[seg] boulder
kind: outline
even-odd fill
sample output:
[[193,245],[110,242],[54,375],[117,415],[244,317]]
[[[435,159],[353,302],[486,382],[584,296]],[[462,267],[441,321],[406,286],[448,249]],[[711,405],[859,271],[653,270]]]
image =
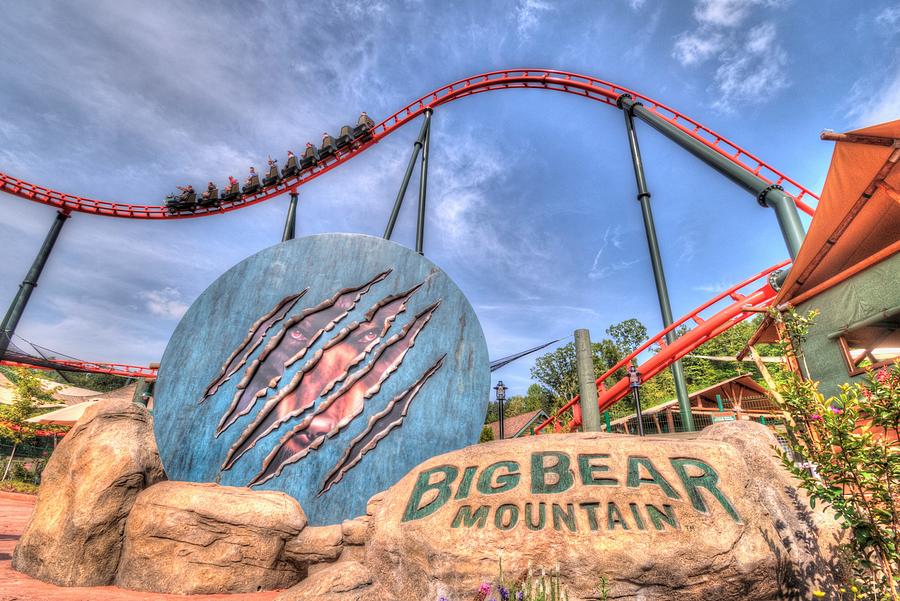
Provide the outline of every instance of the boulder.
[[287,543],[286,553],[297,562],[309,565],[334,562],[341,556],[343,549],[343,538],[341,524],[328,526],[310,527],[304,530],[301,535]]
[[[368,504],[372,522],[366,545],[366,564],[390,599],[408,601],[446,597],[454,601],[471,598],[481,582],[497,576],[501,556],[505,577],[522,575],[530,568],[558,569],[571,599],[595,599],[598,578],[605,575],[612,583],[611,598],[741,601],[787,597],[794,591],[829,586],[833,572],[812,575],[812,566],[836,566],[836,532],[825,517],[811,510],[789,476],[773,458],[772,438],[764,429],[723,424],[697,440],[649,438],[597,433],[537,436],[482,444],[432,458]],[[812,543],[797,549],[803,540]]]
[[751,473],[767,473],[771,478],[758,489],[759,499],[768,512],[788,559],[779,574],[782,579],[780,587],[787,598],[813,598],[813,591],[831,589],[834,580],[848,577],[847,566],[837,560],[834,550],[835,542],[845,542],[846,532],[831,514],[810,509],[809,497],[795,479],[783,468],[775,450],[779,444],[772,431],[757,422],[743,421],[715,423],[701,432],[700,439],[726,442],[738,449]]
[[299,584],[285,591],[277,597],[276,601],[378,601],[383,598],[373,592],[373,577],[370,571],[361,563],[353,561],[342,561],[331,565],[310,576]]
[[165,478],[153,435],[152,419],[145,408],[126,400],[106,400],[91,406],[56,448],[42,474],[42,483],[31,519],[15,549],[12,562],[14,568],[35,578],[61,586],[92,586],[110,584],[114,579],[120,555],[126,518],[139,492],[148,486]]
[[210,483],[162,482],[140,493],[127,521],[123,551],[116,581],[116,585],[135,590],[181,594],[238,593],[285,588],[293,585],[306,576],[306,565],[285,552],[286,543],[301,534],[308,523],[301,506],[291,497],[281,492],[222,486]]

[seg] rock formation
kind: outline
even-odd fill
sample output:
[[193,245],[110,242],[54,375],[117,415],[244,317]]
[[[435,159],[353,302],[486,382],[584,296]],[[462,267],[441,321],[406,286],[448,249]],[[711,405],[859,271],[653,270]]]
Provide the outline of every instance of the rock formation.
[[44,581],[63,586],[90,586],[110,584],[114,579],[121,551],[125,521],[139,492],[148,486],[165,478],[153,435],[152,420],[146,409],[127,400],[101,401],[90,408],[59,444],[42,473],[42,481],[33,515],[14,552],[13,567],[17,570]]
[[[289,587],[305,577],[311,559],[287,553],[286,544],[301,535],[307,524],[306,516],[298,503],[288,495],[274,491],[253,491],[249,489],[183,482],[164,482],[143,491],[138,497],[127,520],[124,547],[116,581],[119,586],[137,590],[182,594],[227,593],[251,592]],[[340,527],[337,528],[337,555],[340,555]]]

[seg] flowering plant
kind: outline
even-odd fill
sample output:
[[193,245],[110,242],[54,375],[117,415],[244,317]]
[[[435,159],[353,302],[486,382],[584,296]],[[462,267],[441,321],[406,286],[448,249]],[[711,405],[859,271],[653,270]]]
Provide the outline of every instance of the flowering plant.
[[[800,482],[809,495],[811,506],[823,503],[851,533],[845,550],[856,579],[852,587],[855,598],[897,599],[900,576],[900,361],[892,366],[868,371],[868,382],[843,385],[839,396],[826,398],[818,391],[816,382],[792,376],[780,385],[776,397],[788,421],[789,451],[778,450],[783,464]],[[800,317],[791,312],[777,317],[787,335],[781,351],[801,365],[805,364],[800,343],[816,315],[810,314]]]

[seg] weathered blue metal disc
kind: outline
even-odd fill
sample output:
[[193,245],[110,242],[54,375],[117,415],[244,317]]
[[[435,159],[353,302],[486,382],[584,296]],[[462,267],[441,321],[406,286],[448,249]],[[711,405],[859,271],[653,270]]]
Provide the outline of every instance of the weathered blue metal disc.
[[411,469],[432,456],[477,442],[490,392],[489,363],[483,334],[472,308],[457,286],[434,264],[406,247],[378,238],[353,234],[327,234],[292,240],[262,251],[231,268],[200,295],[177,326],[163,357],[155,390],[155,434],[169,479],[286,491],[300,502],[313,525],[331,524],[363,514],[369,497],[391,486]]

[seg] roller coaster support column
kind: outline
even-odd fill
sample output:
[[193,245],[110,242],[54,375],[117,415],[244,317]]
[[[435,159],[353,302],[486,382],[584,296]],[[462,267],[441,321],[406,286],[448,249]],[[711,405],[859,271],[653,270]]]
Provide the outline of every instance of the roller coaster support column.
[[383,238],[390,240],[403,201],[420,151],[424,144],[426,136],[429,130],[430,122],[432,111],[429,109],[425,111],[425,117],[418,136],[414,144],[414,149],[409,162],[391,213]]
[[[672,323],[673,319],[663,266],[650,204],[650,194],[647,187],[642,160],[630,109],[624,109],[625,120],[638,191],[637,198],[641,207],[653,273],[664,327],[668,328]],[[686,431],[694,431],[694,427],[689,398],[682,364],[680,360],[672,363],[671,367],[683,426]],[[674,343],[676,336],[674,332],[668,332],[665,337],[668,344]]]
[[0,359],[4,356],[33,290],[37,285],[38,280],[57,239],[64,223],[70,216],[69,212],[59,211],[31,267],[22,283],[0,326]]
[[420,255],[424,255],[424,228],[426,201],[427,181],[430,138],[430,126],[432,109],[426,107],[425,111],[426,119],[425,135],[422,150],[422,155],[420,173],[419,201],[417,223],[416,250]]
[[582,415],[582,431],[587,432],[599,432],[601,428],[601,417],[599,412],[596,376],[594,372],[593,353],[589,330],[585,329],[578,329],[574,331],[575,341],[576,365]]
[[639,102],[635,102],[631,96],[624,94],[617,99],[619,107],[646,122],[658,131],[678,144],[695,156],[752,194],[762,206],[773,208],[785,243],[792,258],[796,258],[805,235],[794,200],[778,184],[771,184],[748,169],[738,164],[655,113],[647,109]]
[[296,220],[296,216],[299,194],[295,191],[290,191],[290,202],[284,229],[282,241],[292,240],[295,236]]

